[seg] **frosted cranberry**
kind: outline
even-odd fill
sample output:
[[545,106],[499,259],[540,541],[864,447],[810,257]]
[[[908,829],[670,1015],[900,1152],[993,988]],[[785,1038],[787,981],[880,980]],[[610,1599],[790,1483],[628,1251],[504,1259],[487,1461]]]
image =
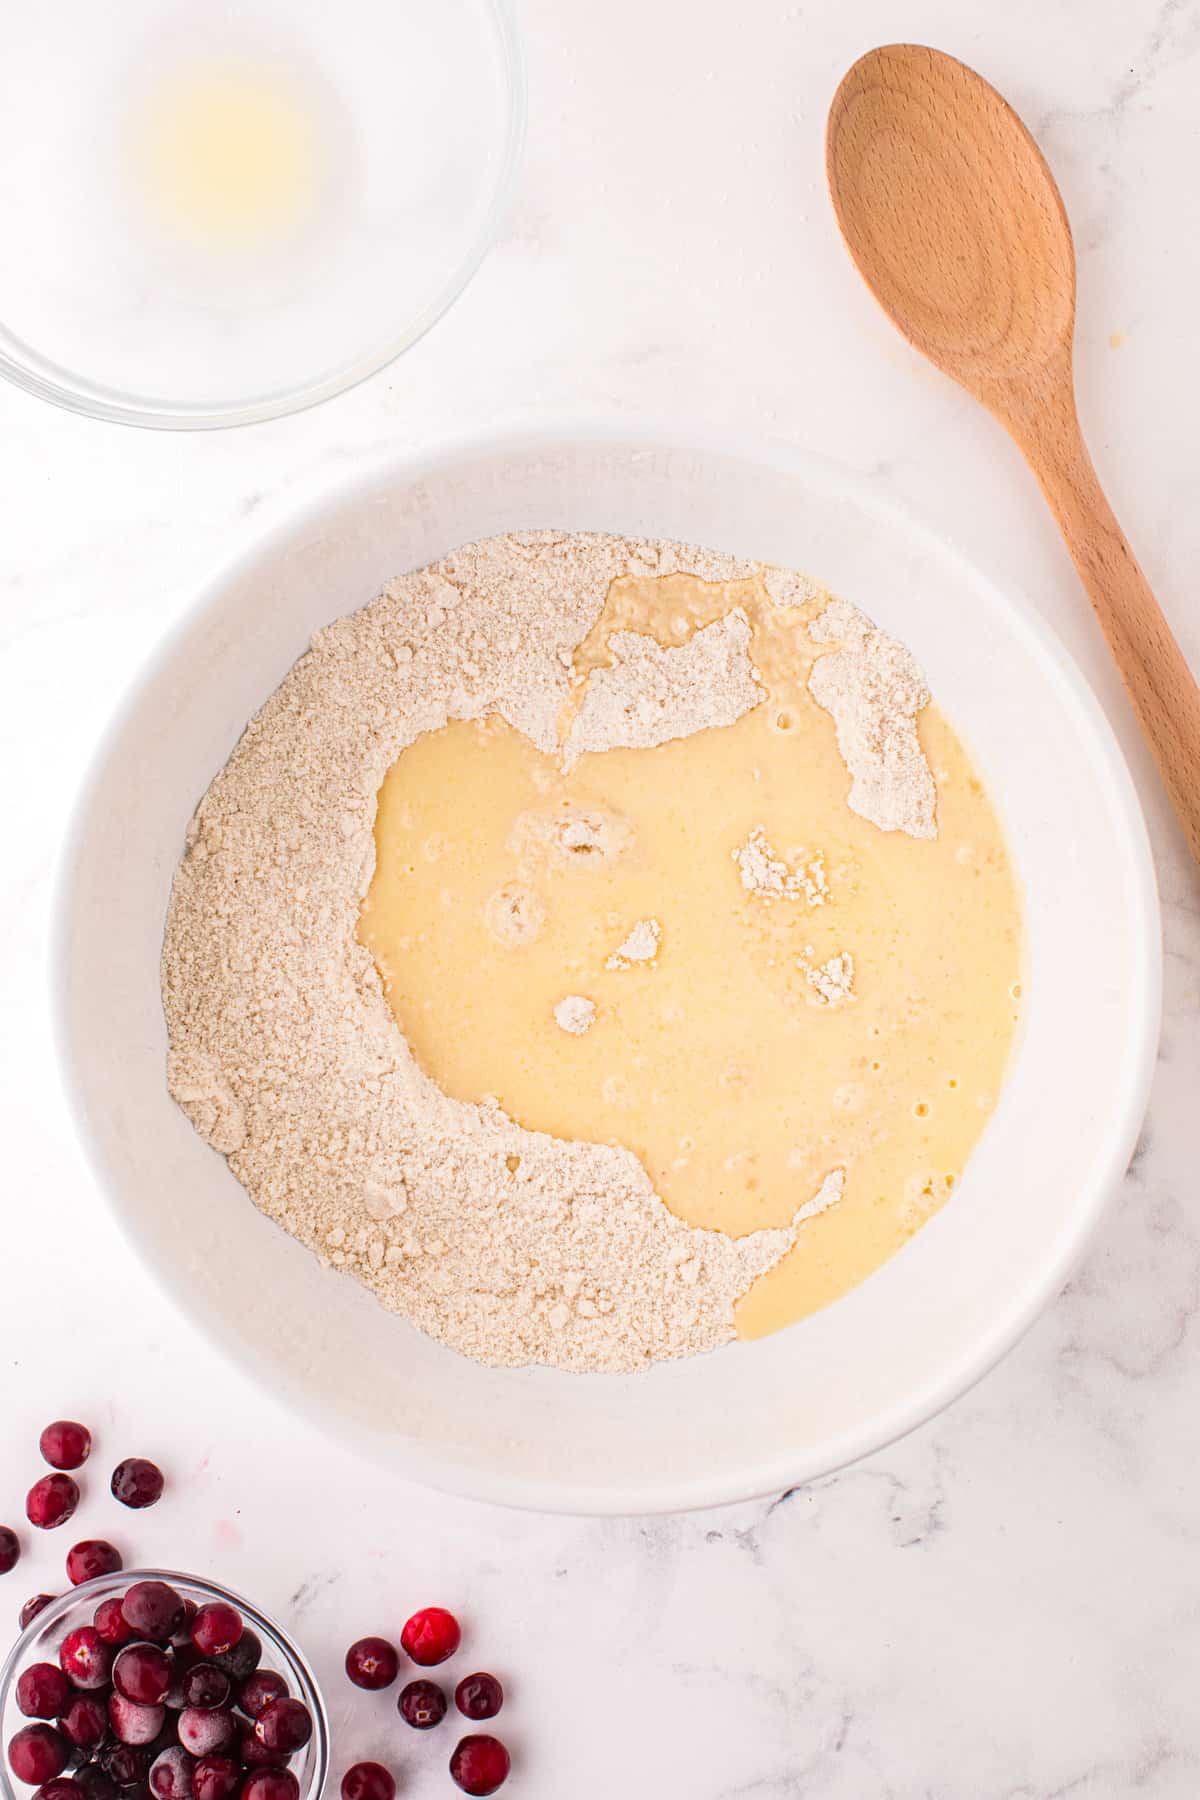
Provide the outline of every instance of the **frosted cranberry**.
[[455,1701],[460,1712],[469,1719],[476,1721],[492,1718],[501,1710],[504,1695],[502,1686],[498,1679],[489,1673],[480,1672],[464,1677],[455,1690]]
[[190,1634],[193,1645],[204,1656],[224,1655],[231,1651],[241,1638],[244,1628],[240,1614],[230,1605],[222,1602],[213,1602],[201,1606],[192,1621]]
[[83,1626],[69,1632],[63,1640],[59,1652],[60,1667],[76,1688],[88,1691],[104,1687],[110,1678],[113,1652],[111,1647],[104,1642],[93,1626]]
[[56,1474],[41,1477],[29,1491],[26,1500],[26,1514],[31,1524],[41,1529],[53,1529],[66,1522],[75,1512],[80,1496],[78,1486],[69,1474]]
[[28,1599],[21,1608],[18,1616],[20,1628],[24,1630],[46,1607],[53,1603],[56,1596],[45,1594],[37,1594]]
[[156,1645],[148,1643],[132,1643],[119,1651],[112,1666],[112,1681],[118,1692],[128,1700],[140,1705],[154,1707],[162,1704],[171,1685],[172,1665],[167,1652]]
[[35,1724],[19,1730],[8,1743],[8,1757],[11,1768],[20,1781],[32,1786],[39,1786],[61,1775],[69,1760],[70,1746],[60,1733],[47,1724]]
[[243,1786],[241,1800],[298,1800],[300,1790],[297,1778],[291,1771],[284,1769],[268,1768],[257,1771],[249,1777]]
[[99,1603],[93,1614],[93,1624],[103,1641],[112,1646],[119,1646],[128,1642],[135,1636],[134,1631],[125,1619],[120,1599],[112,1597]]
[[129,1788],[144,1780],[151,1758],[144,1748],[118,1742],[102,1751],[100,1760],[103,1768],[119,1788]]
[[348,1678],[358,1687],[369,1690],[379,1690],[387,1687],[396,1679],[399,1667],[399,1659],[396,1650],[387,1640],[377,1636],[368,1636],[354,1642],[346,1653],[345,1667]]
[[134,1702],[119,1692],[114,1692],[109,1695],[108,1705],[109,1717],[114,1733],[121,1743],[131,1746],[140,1747],[152,1744],[162,1729],[166,1718],[165,1708],[160,1704],[145,1704]]
[[229,1800],[240,1786],[244,1778],[242,1765],[233,1757],[225,1755],[213,1755],[200,1758],[194,1765],[192,1777],[192,1790],[193,1800]]
[[252,1725],[247,1725],[239,1734],[236,1750],[236,1754],[241,1764],[247,1769],[253,1769],[282,1766],[289,1760],[289,1756],[283,1752],[267,1750],[255,1737]]
[[227,1710],[186,1707],[178,1716],[178,1734],[181,1745],[194,1756],[203,1757],[225,1752],[234,1742],[237,1730],[233,1714]]
[[414,1729],[427,1730],[439,1724],[447,1710],[447,1700],[442,1688],[429,1679],[418,1679],[407,1684],[402,1690],[398,1698],[397,1707],[403,1719]]
[[9,1572],[16,1564],[21,1556],[20,1543],[15,1533],[8,1526],[0,1526],[0,1575]]
[[34,1800],[83,1800],[82,1790],[78,1787],[75,1780],[65,1776],[60,1776],[42,1785],[34,1796]]
[[355,1764],[344,1774],[341,1783],[342,1800],[395,1800],[396,1782],[389,1770],[377,1762],[368,1761]]
[[414,1614],[405,1625],[401,1637],[402,1647],[411,1660],[422,1666],[432,1666],[442,1663],[455,1653],[461,1641],[461,1632],[457,1621],[452,1614],[440,1607],[428,1607]]
[[83,1540],[69,1551],[66,1560],[66,1572],[72,1585],[79,1585],[86,1581],[119,1571],[122,1567],[122,1554],[110,1543],[104,1540]]
[[110,1484],[112,1494],[119,1502],[133,1509],[143,1509],[156,1503],[163,1493],[164,1478],[160,1469],[147,1459],[134,1457],[123,1460],[113,1472]]
[[225,1706],[229,1699],[231,1688],[229,1677],[221,1670],[210,1664],[200,1662],[186,1672],[182,1679],[183,1700],[186,1707],[208,1710]]
[[450,1760],[450,1773],[457,1785],[470,1796],[488,1796],[495,1792],[507,1778],[510,1768],[510,1758],[504,1745],[495,1737],[484,1734],[465,1736],[458,1744]]
[[313,1727],[311,1716],[302,1702],[292,1698],[281,1697],[270,1702],[257,1717],[254,1727],[255,1737],[267,1750],[289,1754],[303,1747],[310,1739]]
[[211,1660],[228,1675],[235,1685],[240,1685],[258,1668],[261,1661],[263,1647],[260,1638],[247,1627],[229,1652],[214,1656]]
[[273,1700],[287,1696],[287,1682],[277,1673],[267,1670],[258,1670],[241,1685],[238,1695],[238,1706],[254,1720]]
[[108,1730],[107,1708],[100,1699],[81,1694],[72,1699],[58,1720],[59,1728],[74,1747],[85,1751],[93,1749],[104,1741]]
[[195,1765],[194,1759],[181,1747],[173,1746],[162,1751],[151,1766],[147,1778],[150,1789],[156,1800],[191,1800],[193,1773]]
[[72,1421],[60,1420],[48,1425],[40,1434],[39,1447],[43,1459],[57,1470],[75,1470],[88,1459],[92,1444],[91,1433],[84,1425]]
[[127,1592],[121,1602],[122,1612],[127,1622],[137,1634],[160,1644],[168,1642],[179,1627],[185,1610],[181,1596],[167,1584],[157,1580],[146,1580],[134,1584]]
[[118,1792],[116,1784],[111,1777],[98,1763],[83,1765],[76,1770],[73,1778],[77,1788],[86,1800],[115,1800]]

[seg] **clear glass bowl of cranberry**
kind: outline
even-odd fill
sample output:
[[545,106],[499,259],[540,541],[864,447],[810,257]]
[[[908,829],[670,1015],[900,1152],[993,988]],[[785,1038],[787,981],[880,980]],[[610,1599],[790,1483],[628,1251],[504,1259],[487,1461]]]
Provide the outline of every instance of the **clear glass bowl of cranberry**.
[[321,1694],[304,1656],[281,1629],[241,1597],[211,1582],[172,1571],[140,1570],[101,1576],[50,1602],[31,1619],[0,1671],[0,1792],[6,1800],[319,1800],[329,1768],[329,1727]]

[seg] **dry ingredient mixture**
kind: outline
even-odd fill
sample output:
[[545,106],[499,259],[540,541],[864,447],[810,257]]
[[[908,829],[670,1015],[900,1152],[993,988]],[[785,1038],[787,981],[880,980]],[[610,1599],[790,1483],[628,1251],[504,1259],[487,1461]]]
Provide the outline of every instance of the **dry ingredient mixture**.
[[[929,697],[911,656],[852,609],[789,573],[674,544],[541,532],[486,540],[392,583],[379,600],[324,630],[255,719],[197,810],[174,886],[162,958],[171,1092],[265,1213],[442,1342],[486,1362],[615,1372],[714,1347],[754,1328],[757,1297],[804,1268],[802,1309],[830,1296],[820,1285],[838,1234],[860,1229],[839,1145],[807,1142],[731,1229],[716,1206],[686,1200],[687,1176],[630,1147],[628,1132],[562,1132],[538,1116],[536,1056],[517,1031],[472,1031],[468,1018],[492,982],[480,945],[514,978],[553,943],[560,923],[527,869],[542,870],[546,895],[581,869],[603,880],[646,855],[624,809],[608,801],[540,802],[553,781],[587,784],[589,768],[615,772],[634,750],[666,758],[756,729],[777,695],[761,674],[805,645],[807,691],[796,696],[835,733],[844,802],[879,842],[936,840],[938,791],[916,725]],[[836,936],[840,894],[868,882],[846,847],[776,845],[757,818],[718,852],[731,895],[761,910],[765,933],[792,930],[797,1005],[844,1031],[875,966]],[[401,870],[388,847],[422,785],[422,759],[448,756],[467,774],[474,759],[509,757],[532,799],[504,828],[511,874],[478,898],[440,1018],[436,980],[413,980],[437,930],[398,935],[386,885],[402,876],[447,921],[479,844],[423,817]],[[647,982],[671,979],[677,938],[668,894],[599,921],[605,941],[590,984],[581,967],[551,967],[536,1029],[572,1093],[583,1090],[568,1059],[602,1055],[621,1008],[643,1005]],[[950,1177],[920,1167],[901,1202],[910,1231],[944,1198]],[[863,1096],[852,1082],[845,1097],[846,1140],[871,1165]],[[597,1086],[597,1107],[630,1108],[629,1080],[609,1073]],[[845,1259],[850,1285],[901,1238]],[[498,1091],[509,1068],[535,1082],[518,1106]],[[939,756],[966,794],[947,727],[935,724]],[[690,822],[704,821],[705,793],[687,788],[678,799]],[[443,1051],[455,1036],[472,1066],[450,1066]],[[780,709],[769,728],[784,734],[801,721]],[[1004,965],[1017,956],[1015,905]]]

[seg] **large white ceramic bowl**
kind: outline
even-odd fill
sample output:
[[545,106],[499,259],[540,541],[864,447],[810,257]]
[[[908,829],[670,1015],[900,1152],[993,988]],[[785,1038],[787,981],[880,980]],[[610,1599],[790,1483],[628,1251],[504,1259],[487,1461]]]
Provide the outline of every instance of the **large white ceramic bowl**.
[[[128,700],[95,764],[66,853],[60,912],[60,1036],[68,1083],[102,1188],[130,1239],[177,1301],[237,1362],[355,1451],[435,1485],[529,1507],[595,1512],[673,1510],[766,1493],[821,1475],[894,1439],[958,1396],[1009,1348],[1063,1284],[1132,1150],[1146,1100],[1160,1017],[1160,934],[1152,860],[1130,776],[1095,699],[1046,626],[863,484],[787,450],[676,445],[671,439],[578,430],[534,439],[477,441],[416,461],[393,461],[306,505],[220,569]],[[953,1199],[901,1252],[844,1299],[778,1335],[627,1378],[484,1369],[425,1338],[267,1222],[166,1095],[158,965],[167,894],[191,812],[244,726],[320,626],[370,599],[390,576],[492,532],[548,526],[673,537],[807,570],[906,640],[971,748],[1001,810],[1023,889],[1029,939],[1024,1029],[1000,1103]]]

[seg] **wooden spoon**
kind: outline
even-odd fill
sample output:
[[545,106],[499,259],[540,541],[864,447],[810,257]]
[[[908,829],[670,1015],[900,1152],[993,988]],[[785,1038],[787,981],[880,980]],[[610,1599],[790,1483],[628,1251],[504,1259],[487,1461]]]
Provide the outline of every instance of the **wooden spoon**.
[[1000,95],[972,70],[943,53],[910,44],[876,48],[853,65],[834,96],[827,127],[827,172],[834,208],[852,257],[864,279],[900,331],[929,359],[981,401],[1009,430],[1042,487],[1102,626],[1194,856],[1200,862],[1200,691],[1102,491],[1077,421],[1072,368],[1075,274],[1072,239],[1061,197],[1036,143]]

